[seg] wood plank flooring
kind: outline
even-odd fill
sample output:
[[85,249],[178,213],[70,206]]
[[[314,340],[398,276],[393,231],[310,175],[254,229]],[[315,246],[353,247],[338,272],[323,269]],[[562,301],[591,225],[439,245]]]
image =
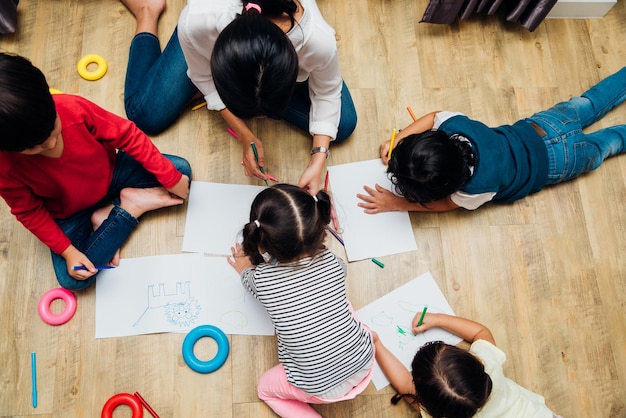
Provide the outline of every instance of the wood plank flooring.
[[[444,214],[411,214],[418,251],[382,258],[384,270],[368,261],[349,263],[348,294],[356,310],[426,271],[431,271],[456,313],[486,323],[507,355],[506,374],[527,388],[545,396],[548,406],[565,417],[626,417],[626,155],[608,160],[597,171],[509,205],[490,205],[475,212],[461,210]],[[341,68],[359,111],[359,124],[350,141],[333,147],[329,165],[376,158],[378,146],[394,128],[409,125],[408,105],[418,115],[437,109],[457,110],[493,126],[512,122],[579,93],[626,64],[626,1],[620,0],[603,19],[547,20],[532,33],[497,16],[477,16],[455,25],[445,26],[418,23],[428,0],[317,0],[322,13],[337,32]],[[278,361],[274,337],[230,336],[232,351],[225,366],[211,375],[196,374],[185,365],[180,353],[184,335],[168,334],[94,340],[95,286],[78,294],[78,312],[70,322],[57,328],[44,324],[36,313],[40,295],[57,284],[46,248],[16,221],[3,202],[0,213],[0,417],[98,417],[106,400],[117,392],[140,392],[162,417],[274,417],[272,411],[256,397],[256,380]],[[51,86],[68,93],[77,93],[120,115],[124,115],[123,88],[129,45],[135,29],[134,19],[118,0],[25,0],[20,3],[18,33],[0,36],[0,51],[22,54],[44,71]],[[240,147],[227,135],[225,123],[214,113],[187,110],[169,130],[153,139],[162,151],[181,155],[191,162],[196,180],[229,183],[258,184],[242,175]],[[296,182],[308,160],[309,136],[275,120],[256,120],[250,125],[266,143],[266,165],[282,181]],[[185,219],[185,206],[148,214],[121,252],[124,258],[180,253]],[[391,388],[377,392],[372,385],[353,401],[316,407],[324,417],[400,417],[413,415],[406,405],[390,405]],[[97,52],[106,58],[110,68],[103,79],[91,83],[80,78],[74,69],[81,55]],[[160,23],[161,44],[167,42],[185,0],[170,0]],[[30,406],[30,351],[38,354],[39,407]],[[626,123],[626,106],[621,105],[593,128]],[[210,341],[199,341],[198,354],[210,355],[214,349]],[[327,246],[343,257],[343,249],[331,238]],[[130,410],[118,409],[114,417],[130,416]]]

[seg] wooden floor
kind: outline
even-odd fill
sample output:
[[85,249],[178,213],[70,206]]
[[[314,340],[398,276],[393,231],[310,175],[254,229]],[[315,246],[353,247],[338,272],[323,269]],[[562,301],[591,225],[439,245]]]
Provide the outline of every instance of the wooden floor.
[[[411,214],[418,251],[384,258],[384,270],[369,261],[349,263],[348,293],[357,309],[425,272],[430,270],[457,314],[478,320],[491,328],[499,346],[507,353],[506,374],[522,385],[545,396],[548,406],[565,417],[626,417],[626,155],[606,161],[598,171],[509,205],[490,205],[476,212],[458,211],[446,214]],[[492,125],[509,123],[575,95],[626,64],[626,0],[620,0],[603,19],[546,21],[533,33],[495,17],[477,17],[457,25],[443,26],[418,23],[427,0],[318,0],[327,21],[336,29],[343,75],[353,95],[359,115],[358,128],[347,143],[333,147],[329,165],[376,158],[378,144],[389,137],[392,128],[406,126],[411,120],[405,108],[410,105],[416,114],[442,109],[459,111]],[[162,417],[273,417],[273,413],[256,397],[256,381],[263,372],[278,362],[274,337],[229,336],[232,350],[225,367],[205,376],[191,371],[181,358],[182,333],[94,340],[95,286],[78,294],[78,312],[69,323],[56,327],[43,324],[36,311],[41,294],[57,285],[47,249],[15,220],[3,202],[0,211],[0,417],[99,417],[104,401],[117,392],[140,392]],[[134,32],[134,18],[117,0],[28,0],[20,3],[18,33],[0,36],[0,50],[25,55],[46,73],[51,86],[68,93],[77,93],[123,116],[123,90],[129,43]],[[187,110],[173,127],[153,139],[163,152],[178,154],[190,160],[196,180],[227,183],[258,184],[242,175],[240,147],[226,134],[226,127],[217,113]],[[282,181],[295,182],[308,161],[309,138],[280,121],[256,120],[251,126],[265,142],[267,167]],[[148,215],[122,250],[122,258],[180,253],[185,219],[185,206]],[[390,405],[391,388],[378,392],[372,385],[353,401],[315,408],[327,417],[391,417],[412,416],[406,405]],[[75,69],[80,56],[94,52],[106,57],[110,68],[103,79],[91,83],[80,78]],[[164,43],[169,37],[185,0],[171,0],[159,24]],[[31,408],[30,351],[38,354],[39,407]],[[625,105],[610,113],[597,127],[626,123]],[[204,338],[197,346],[198,355],[210,355],[215,348]],[[330,239],[328,246],[343,257],[343,249]],[[119,408],[115,417],[130,417],[130,409]]]

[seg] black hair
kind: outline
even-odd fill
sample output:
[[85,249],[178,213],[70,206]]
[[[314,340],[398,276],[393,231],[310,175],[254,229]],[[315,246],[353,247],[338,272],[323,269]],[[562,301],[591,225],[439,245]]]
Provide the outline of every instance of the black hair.
[[319,191],[314,197],[298,186],[286,184],[277,184],[260,192],[255,198],[252,204],[250,214],[250,222],[243,227],[243,251],[249,257],[253,264],[257,265],[264,261],[259,249],[268,253],[271,257],[279,262],[288,262],[297,260],[307,256],[313,256],[324,248],[325,228],[330,221],[330,197],[325,191]]
[[16,55],[0,53],[0,151],[20,152],[33,147],[42,143],[48,138],[54,129],[57,115],[55,105],[47,83],[44,74],[26,58]]
[[[293,45],[284,32],[268,18],[280,16],[284,13],[291,17],[292,27],[295,21],[294,14],[298,8],[293,0],[258,0],[253,3],[261,8],[261,14],[256,8],[250,8],[226,26],[216,39],[211,58],[211,70],[217,92],[227,108],[239,118],[248,119],[258,116],[267,116],[278,117],[289,103],[295,87],[298,70],[298,58]],[[244,11],[247,4],[252,2],[244,1]]]
[[488,399],[492,389],[492,381],[490,377],[485,371],[482,362],[471,353],[458,347],[446,344],[440,341],[428,343],[420,348],[413,359],[411,372],[416,391],[416,397],[421,406],[434,418],[452,417],[459,418],[468,418],[474,416],[479,409],[484,406]]
[[410,135],[397,144],[391,155],[387,170],[396,189],[407,201],[424,205],[444,198],[459,190],[471,177],[470,167],[474,166],[474,156],[469,143],[459,139],[458,135],[449,136],[440,130],[430,130],[422,133]]

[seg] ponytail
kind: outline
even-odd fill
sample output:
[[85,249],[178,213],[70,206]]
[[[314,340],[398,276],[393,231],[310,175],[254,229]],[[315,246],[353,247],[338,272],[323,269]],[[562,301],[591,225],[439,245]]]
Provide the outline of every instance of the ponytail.
[[464,176],[461,180],[463,184],[467,182],[471,176],[471,171],[475,164],[475,157],[468,139],[458,134],[454,134],[449,137],[453,142],[453,144],[458,150],[461,156],[463,162],[461,171],[463,172]]
[[250,258],[252,264],[257,265],[264,261],[263,257],[259,251],[259,243],[262,239],[261,223],[256,219],[244,225],[243,232],[243,241],[242,245],[244,253]]
[[320,190],[314,197],[316,201],[316,205],[318,217],[317,221],[322,224],[324,228],[330,223],[331,219],[331,206],[330,197],[327,192]]

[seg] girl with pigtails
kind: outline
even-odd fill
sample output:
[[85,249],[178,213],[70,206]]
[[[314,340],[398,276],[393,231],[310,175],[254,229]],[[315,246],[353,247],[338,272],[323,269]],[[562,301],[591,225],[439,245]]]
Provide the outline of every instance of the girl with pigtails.
[[370,332],[354,315],[345,289],[346,264],[324,246],[325,227],[330,221],[330,199],[327,193],[320,191],[313,196],[295,185],[278,184],[260,192],[252,203],[249,222],[243,227],[243,242],[231,248],[232,256],[227,260],[241,276],[243,284],[261,303],[270,315],[277,335],[279,364],[264,373],[258,384],[258,396],[281,417],[317,417],[321,416],[308,404],[325,404],[353,398],[365,389],[371,378],[374,359],[374,346]]
[[[246,176],[268,179],[259,167],[265,167],[264,143],[247,126],[246,120],[262,116],[283,119],[313,136],[309,163],[297,183],[314,195],[320,188],[320,178],[329,154],[330,142],[342,142],[354,131],[357,119],[354,103],[340,73],[335,32],[324,20],[314,0],[189,0],[179,18],[177,29],[162,53],[157,35],[158,20],[165,7],[165,0],[121,0],[137,19],[137,29],[131,45],[125,87],[125,106],[128,117],[147,133],[159,133],[169,127],[197,94],[204,96],[208,109],[218,111],[241,144],[243,152],[242,165]],[[258,149],[258,165],[254,153],[252,143]]]

